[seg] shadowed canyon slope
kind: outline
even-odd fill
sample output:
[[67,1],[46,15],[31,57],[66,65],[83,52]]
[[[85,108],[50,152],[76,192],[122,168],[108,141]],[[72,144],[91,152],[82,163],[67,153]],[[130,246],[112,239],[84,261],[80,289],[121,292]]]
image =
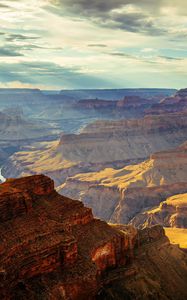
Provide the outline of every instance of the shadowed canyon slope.
[[163,150],[170,149],[182,143],[186,140],[187,132],[187,114],[179,114],[156,116],[147,116],[141,119],[133,120],[107,121],[97,121],[87,126],[78,134],[70,134],[62,135],[60,142],[49,144],[43,147],[40,145],[31,151],[20,152],[11,157],[4,171],[5,177],[16,177],[21,175],[38,173],[42,172],[50,176],[54,179],[57,186],[61,184],[66,180],[67,176],[71,176],[81,172],[96,171],[100,170],[107,166],[112,167],[121,167],[127,164],[142,161],[147,158],[154,152]]
[[24,118],[22,111],[18,108],[14,108],[10,109],[7,109],[2,112],[0,112],[0,120],[1,124],[0,131],[0,141],[13,141],[18,142],[24,140],[31,140],[44,139],[51,135],[52,136],[53,136],[57,135],[58,131],[54,128],[54,129],[46,123],[41,122],[26,118]]
[[0,112],[0,164],[13,153],[21,147],[28,144],[33,142],[33,141],[53,139],[59,135],[59,131],[55,127],[43,122],[37,120],[29,119],[28,117],[24,117],[23,113],[21,109],[17,107],[12,107],[11,109],[7,108]]
[[142,98],[138,96],[126,96],[121,100],[116,100],[118,99],[113,100],[91,99],[84,99],[80,100],[71,107],[78,111],[83,113],[97,116],[102,119],[119,119],[126,118],[124,119],[133,118],[139,118],[144,115],[145,111],[151,108],[153,104],[159,103],[160,99],[160,97],[145,98]]
[[180,194],[172,196],[166,199],[165,201],[161,202],[159,206],[155,207],[154,208],[141,213],[135,216],[133,220],[131,222],[134,226],[144,228],[142,227],[150,226],[156,224],[163,224],[161,225],[167,227],[186,228],[187,230],[187,193],[182,194],[181,192]]
[[156,114],[171,113],[183,111],[186,111],[187,109],[187,89],[184,89],[177,91],[175,95],[165,98],[158,103],[154,104],[153,104],[151,108],[147,110],[147,114]]
[[1,237],[0,244],[0,281],[1,299],[68,299],[76,300],[99,299],[122,299],[126,298],[132,300],[139,299],[139,294],[143,300],[154,299],[186,300],[187,295],[186,281],[187,277],[187,258],[185,253],[176,246],[171,245],[162,228],[157,226],[138,231],[131,226],[116,225],[110,226],[104,222],[93,218],[91,209],[84,207],[81,202],[72,200],[59,195],[54,189],[54,184],[52,180],[42,175],[17,179],[11,179],[0,185],[0,233]]
[[[98,172],[93,172],[76,175],[68,179],[65,184],[61,185],[58,189],[60,192],[70,196],[81,200],[92,208],[95,215],[106,220],[110,220],[112,222],[127,223],[139,213],[150,208],[157,206],[168,197],[177,194],[186,193],[187,191],[186,175],[187,171],[187,144],[185,143],[181,146],[172,150],[153,154],[149,159],[139,164],[127,166],[121,169],[106,168]],[[139,219],[139,225],[143,219]],[[137,221],[133,223],[137,226]],[[184,222],[184,228],[186,223]],[[163,222],[165,226],[167,225]]]

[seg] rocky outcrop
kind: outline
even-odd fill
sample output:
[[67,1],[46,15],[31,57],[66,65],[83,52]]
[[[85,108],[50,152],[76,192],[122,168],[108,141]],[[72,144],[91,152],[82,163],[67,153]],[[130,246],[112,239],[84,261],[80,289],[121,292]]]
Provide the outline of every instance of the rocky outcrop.
[[[97,121],[94,123],[87,125],[80,134],[62,135],[60,142],[56,150],[58,154],[64,159],[74,162],[97,163],[104,163],[140,159],[147,157],[153,152],[168,149],[185,141],[187,130],[187,114],[179,115],[176,114],[171,117],[166,116],[145,117],[144,119],[134,120],[108,121]],[[106,148],[107,150],[107,156],[106,153]]]
[[46,196],[54,191],[54,186],[53,182],[49,179],[42,176],[36,176],[31,179],[28,182],[28,178],[19,179],[15,182],[14,180],[10,179],[5,182],[7,183],[3,185],[3,189],[0,192],[0,222],[3,222],[28,213],[32,210],[34,205],[35,197],[39,196],[46,195]]
[[107,168],[98,172],[94,172],[79,174],[67,179],[66,183],[58,187],[58,191],[65,194],[82,201],[87,205],[93,208],[94,215],[114,223],[127,223],[138,214],[143,211],[148,210],[153,207],[157,206],[167,198],[178,193],[187,193],[187,184],[185,180],[187,169],[187,157],[186,144],[183,144],[182,146],[170,151],[161,152],[151,155],[150,159],[142,163],[125,167],[120,169]]
[[151,99],[142,98],[138,96],[125,96],[122,100],[118,100],[112,101],[112,100],[92,99],[83,99],[78,101],[74,106],[75,108],[80,109],[86,109],[88,110],[93,109],[97,110],[98,109],[113,109],[117,111],[118,110],[125,109],[123,110],[130,109],[144,109],[150,107],[153,103],[157,103],[159,101],[155,98]]
[[[23,293],[30,295],[35,294],[41,284],[41,280],[50,273],[53,279],[43,282],[45,293],[42,299],[46,299],[47,296],[59,293],[62,299],[87,299],[86,294],[92,296],[97,293],[98,284],[97,280],[102,273],[108,269],[125,265],[132,247],[135,243],[137,233],[135,229],[132,230],[130,235],[111,227],[105,223],[93,218],[91,209],[84,207],[81,202],[71,200],[57,194],[55,190],[53,181],[47,177],[39,175],[15,180],[11,179],[7,181],[0,186],[0,231],[1,235],[0,246],[0,263],[1,267],[0,274],[1,279],[0,283],[1,295],[1,299],[8,299],[12,297],[16,299]],[[86,288],[82,289],[84,284],[86,284]],[[38,284],[34,280],[36,277]]]
[[187,194],[182,194],[181,192],[181,194],[173,196],[168,198],[164,201],[160,203],[160,205],[151,209],[136,215],[130,223],[137,227],[142,228],[153,225],[158,224],[160,224],[165,227],[187,228]]
[[[119,271],[118,275],[113,282],[108,283],[102,290],[98,299],[106,300],[109,299],[113,300],[118,299],[124,299],[135,300],[142,299],[144,300],[153,299],[157,300],[162,299],[186,299],[186,285],[184,279],[186,276],[186,271],[184,267],[186,258],[185,252],[180,252],[177,246],[168,245],[168,241],[164,235],[164,231],[159,225],[151,229],[147,228],[139,233],[139,245],[135,251],[134,265],[131,269],[131,273],[136,268],[136,273],[132,276],[127,276],[124,278]],[[180,285],[181,289],[176,288]],[[183,283],[181,284],[181,278]]]
[[155,116],[153,117],[148,116],[142,119],[134,120],[106,121],[97,121],[87,126],[78,134],[63,134],[58,144],[56,143],[36,147],[27,151],[20,152],[11,157],[3,171],[5,177],[33,174],[42,172],[54,179],[57,186],[63,183],[67,177],[65,175],[72,176],[75,174],[101,170],[102,168],[111,167],[118,168],[124,165],[130,164],[141,161],[147,158],[156,151],[161,151],[175,147],[182,143],[186,140],[187,130],[187,114],[174,114],[172,115]]
[[153,104],[151,108],[147,110],[146,114],[156,115],[166,113],[173,113],[185,111],[187,110],[187,89],[182,89],[178,91],[177,91],[175,95],[168,97],[165,98],[160,101],[160,103]]
[[[17,179],[11,179],[0,185],[0,213],[1,217],[0,224],[0,281],[1,299],[62,299],[67,300],[90,299],[105,299],[100,297],[107,292],[108,283],[111,287],[117,281],[120,286],[119,289],[113,288],[112,295],[117,292],[121,296],[117,299],[124,299],[124,293],[131,294],[129,288],[129,280],[137,287],[132,290],[135,297],[130,299],[138,299],[138,294],[142,295],[142,299],[151,299],[147,296],[152,292],[152,299],[158,299],[157,295],[163,296],[170,295],[169,299],[183,300],[187,295],[187,290],[185,284],[187,277],[187,266],[185,262],[185,254],[178,248],[170,245],[163,229],[158,226],[137,232],[131,225],[110,225],[93,217],[91,209],[84,207],[82,203],[59,195],[54,189],[54,184],[52,180],[42,175]],[[171,288],[175,293],[171,295],[168,288],[170,277],[168,279],[165,273],[170,271],[178,284]],[[144,251],[150,254],[146,258],[147,263],[141,266]],[[156,280],[154,266],[155,259],[159,270]],[[145,287],[148,294],[141,294],[143,278]],[[162,263],[162,257],[167,255],[168,262]],[[178,266],[176,272],[175,263],[178,258]],[[152,256],[152,247],[157,250]],[[164,287],[160,286],[160,281],[164,282]],[[142,273],[142,279],[136,274]],[[147,279],[152,277],[152,282]],[[175,250],[175,258],[172,254]]]

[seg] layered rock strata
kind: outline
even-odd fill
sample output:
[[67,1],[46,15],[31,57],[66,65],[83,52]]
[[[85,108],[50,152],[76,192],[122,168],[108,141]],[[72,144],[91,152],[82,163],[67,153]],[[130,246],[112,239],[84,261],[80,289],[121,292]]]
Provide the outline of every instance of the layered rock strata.
[[143,212],[157,206],[167,198],[173,195],[187,192],[187,184],[185,180],[187,171],[187,148],[185,143],[183,145],[170,151],[161,152],[151,155],[150,159],[142,163],[125,167],[120,169],[107,168],[98,172],[87,173],[76,175],[68,179],[65,184],[61,185],[58,189],[58,191],[73,198],[76,198],[82,201],[93,209],[94,215],[114,223],[129,223],[138,213]]
[[166,199],[165,201],[161,202],[159,206],[153,208],[139,214],[135,216],[131,222],[134,226],[142,228],[153,225],[158,224],[160,224],[165,227],[187,228],[187,195],[186,193],[184,194],[180,194],[172,196]]
[[166,113],[174,113],[178,112],[185,111],[187,110],[187,89],[182,89],[178,91],[173,96],[167,97],[161,100],[159,103],[153,104],[151,108],[146,111],[146,114],[156,115]]
[[[111,227],[105,223],[93,218],[91,209],[84,207],[81,202],[72,200],[59,195],[55,192],[53,181],[46,177],[38,175],[15,180],[11,179],[0,185],[0,232],[1,236],[0,245],[0,264],[1,268],[0,273],[1,280],[0,281],[1,299],[9,299],[22,297],[22,294],[28,294],[31,300],[35,294],[43,299],[47,296],[54,295],[54,299],[59,299],[56,295],[59,294],[60,299],[83,299],[87,299],[97,293],[97,288],[99,287],[98,280],[107,269],[114,268],[118,266],[124,266],[131,257],[136,238],[137,233],[135,229],[131,228],[121,231]],[[46,292],[40,291],[38,295],[36,290],[40,289],[40,283]],[[45,281],[49,274],[51,274],[51,280]],[[86,289],[82,288],[86,283]]]
[[[171,299],[184,300],[187,295],[187,290],[185,285],[187,277],[187,266],[185,262],[186,256],[178,247],[170,245],[162,227],[157,226],[141,231],[135,230],[132,226],[116,225],[111,225],[93,218],[91,209],[84,207],[81,202],[72,200],[59,195],[54,189],[54,182],[44,175],[39,175],[15,180],[11,179],[0,185],[0,281],[1,299],[62,299],[66,300],[93,299],[104,299],[108,291],[108,284],[112,290],[111,299],[116,299],[114,294],[118,294],[118,299],[124,299],[124,294],[130,299],[139,299],[139,294],[144,299]],[[176,284],[169,288],[170,272]],[[162,261],[167,256],[168,261]],[[157,269],[154,268],[157,263]]]
[[87,126],[78,134],[63,134],[58,144],[58,142],[42,146],[40,145],[31,149],[17,153],[11,157],[3,171],[4,176],[8,177],[12,176],[16,177],[40,173],[44,173],[54,179],[56,186],[61,184],[69,177],[79,173],[83,173],[91,171],[97,171],[107,167],[119,168],[125,165],[139,162],[144,160],[157,151],[161,151],[175,147],[182,143],[186,140],[187,132],[187,114],[172,114],[174,115],[153,116],[155,117],[148,116],[142,119],[136,120],[106,121],[97,121]]

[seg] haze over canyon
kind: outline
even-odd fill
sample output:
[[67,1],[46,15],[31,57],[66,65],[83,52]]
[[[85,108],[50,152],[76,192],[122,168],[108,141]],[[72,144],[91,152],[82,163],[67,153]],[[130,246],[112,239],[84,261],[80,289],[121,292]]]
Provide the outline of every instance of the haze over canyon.
[[186,299],[187,295],[186,283],[187,277],[187,186],[186,178],[187,170],[187,89],[178,90],[166,89],[65,90],[58,92],[25,89],[0,89],[1,110],[0,147],[1,176],[0,195],[0,230],[2,238],[1,242],[0,275],[2,279],[0,285],[2,299],[141,299],[163,299]]

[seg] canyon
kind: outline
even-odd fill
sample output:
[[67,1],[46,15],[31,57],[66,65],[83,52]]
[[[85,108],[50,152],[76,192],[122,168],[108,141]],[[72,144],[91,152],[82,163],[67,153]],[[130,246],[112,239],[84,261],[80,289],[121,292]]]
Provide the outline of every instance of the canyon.
[[[108,121],[99,120],[86,126],[77,134],[62,134],[59,141],[39,142],[11,156],[2,170],[2,175],[7,178],[25,176],[43,173],[54,180],[57,191],[64,195],[81,201],[93,209],[94,216],[113,223],[120,223],[125,224],[131,222],[136,226],[140,226],[144,224],[157,224],[146,219],[141,216],[144,210],[149,210],[159,205],[169,197],[187,192],[187,185],[185,181],[187,161],[186,151],[187,121],[187,116],[186,112],[181,113],[164,114],[129,120]],[[166,226],[164,220],[161,225]]]
[[113,100],[91,99],[82,99],[75,103],[72,107],[76,110],[80,112],[84,112],[86,114],[92,115],[96,117],[99,117],[99,119],[118,119],[139,118],[143,116],[144,116],[146,110],[151,109],[152,105],[156,103],[159,103],[160,97],[144,98],[142,98],[138,96],[125,96],[123,99],[119,100]]
[[155,152],[170,149],[185,142],[187,134],[187,113],[176,113],[171,115],[149,116],[140,119],[111,121],[103,121],[99,120],[84,127],[79,134],[62,134],[60,141],[54,141],[50,143],[38,144],[30,149],[16,153],[10,158],[3,170],[5,177],[16,177],[24,175],[34,174],[42,172],[54,179],[57,187],[68,178],[76,174],[101,170],[106,167],[119,168],[128,164],[132,164],[143,161]]
[[27,146],[36,141],[45,140],[52,140],[58,137],[60,132],[56,126],[53,126],[42,121],[32,119],[24,116],[22,110],[18,107],[13,107],[11,108],[7,108],[1,111],[0,112],[0,121],[1,125],[0,130],[0,164],[1,166],[5,160],[12,154],[17,151],[19,151],[22,147]]
[[[40,120],[46,121],[50,124],[55,124],[64,132],[69,133],[73,133],[90,122],[99,119],[107,119],[129,118],[136,117],[142,114],[142,108],[139,112],[139,105],[136,100],[137,109],[131,110],[129,114],[126,108],[126,112],[121,114],[119,110],[115,112],[111,107],[111,103],[119,102],[125,97],[130,100],[137,96],[141,101],[143,98],[146,103],[146,108],[150,107],[152,103],[159,103],[160,100],[165,97],[171,96],[175,91],[174,89],[130,89],[86,90],[78,90],[48,91],[42,91],[38,89],[0,89],[0,96],[1,110],[14,107],[18,107],[21,108],[25,116],[39,121]],[[87,99],[88,102],[91,101],[93,106],[96,98],[109,108],[101,111],[100,110],[84,109],[79,104],[83,99]]]
[[[136,219],[136,215],[142,212],[145,217],[147,212],[144,213],[144,211],[159,205],[169,197],[187,192],[187,184],[185,179],[187,171],[187,145],[185,142],[183,145],[171,150],[156,153],[150,156],[150,159],[138,164],[131,165],[120,169],[106,168],[97,172],[84,173],[75,175],[67,179],[66,182],[57,188],[59,192],[82,201],[93,209],[94,215],[111,222],[116,223],[129,223],[134,217],[135,219],[133,225],[137,225]],[[144,221],[139,215],[139,225]],[[162,225],[166,225],[163,221]],[[186,228],[184,221],[184,227]]]
[[187,193],[182,194],[182,190],[180,194],[176,194],[173,196],[166,198],[166,200],[161,202],[160,205],[151,209],[136,215],[131,222],[134,226],[143,228],[147,226],[150,226],[154,224],[162,224],[162,226],[169,227],[182,228],[186,228],[187,230]]
[[187,296],[186,282],[187,278],[187,254],[177,246],[170,243],[162,227],[158,225],[140,231],[129,225],[111,225],[93,217],[91,209],[84,206],[82,202],[70,199],[60,195],[54,190],[54,182],[43,174],[17,179],[9,179],[0,186],[0,281],[1,299],[62,299],[66,300],[91,299],[140,299],[139,294],[143,300],[154,299],[170,299],[185,300]]
[[[45,92],[38,89],[0,89],[0,101],[1,105],[0,118],[1,122],[0,143],[0,166],[4,163],[10,155],[18,151],[23,147],[28,146],[32,143],[40,141],[45,142],[49,140],[54,140],[58,138],[60,133],[69,134],[74,134],[78,132],[84,127],[95,120],[110,119],[118,120],[119,119],[129,119],[143,117],[145,111],[155,103],[159,103],[163,97],[171,96],[176,91],[171,89],[131,89],[109,90],[60,91],[51,91]],[[87,100],[84,100],[84,96],[87,96]],[[98,100],[91,97],[98,97]]]
[[91,299],[126,299],[133,300],[144,299],[182,300],[187,298],[186,284],[187,276],[187,243],[187,185],[186,181],[187,167],[187,132],[186,89],[178,91],[160,90],[105,90],[45,92],[38,90],[0,90],[1,109],[0,118],[2,125],[0,131],[0,183],[0,222],[0,287],[2,299],[63,299],[68,300]]

